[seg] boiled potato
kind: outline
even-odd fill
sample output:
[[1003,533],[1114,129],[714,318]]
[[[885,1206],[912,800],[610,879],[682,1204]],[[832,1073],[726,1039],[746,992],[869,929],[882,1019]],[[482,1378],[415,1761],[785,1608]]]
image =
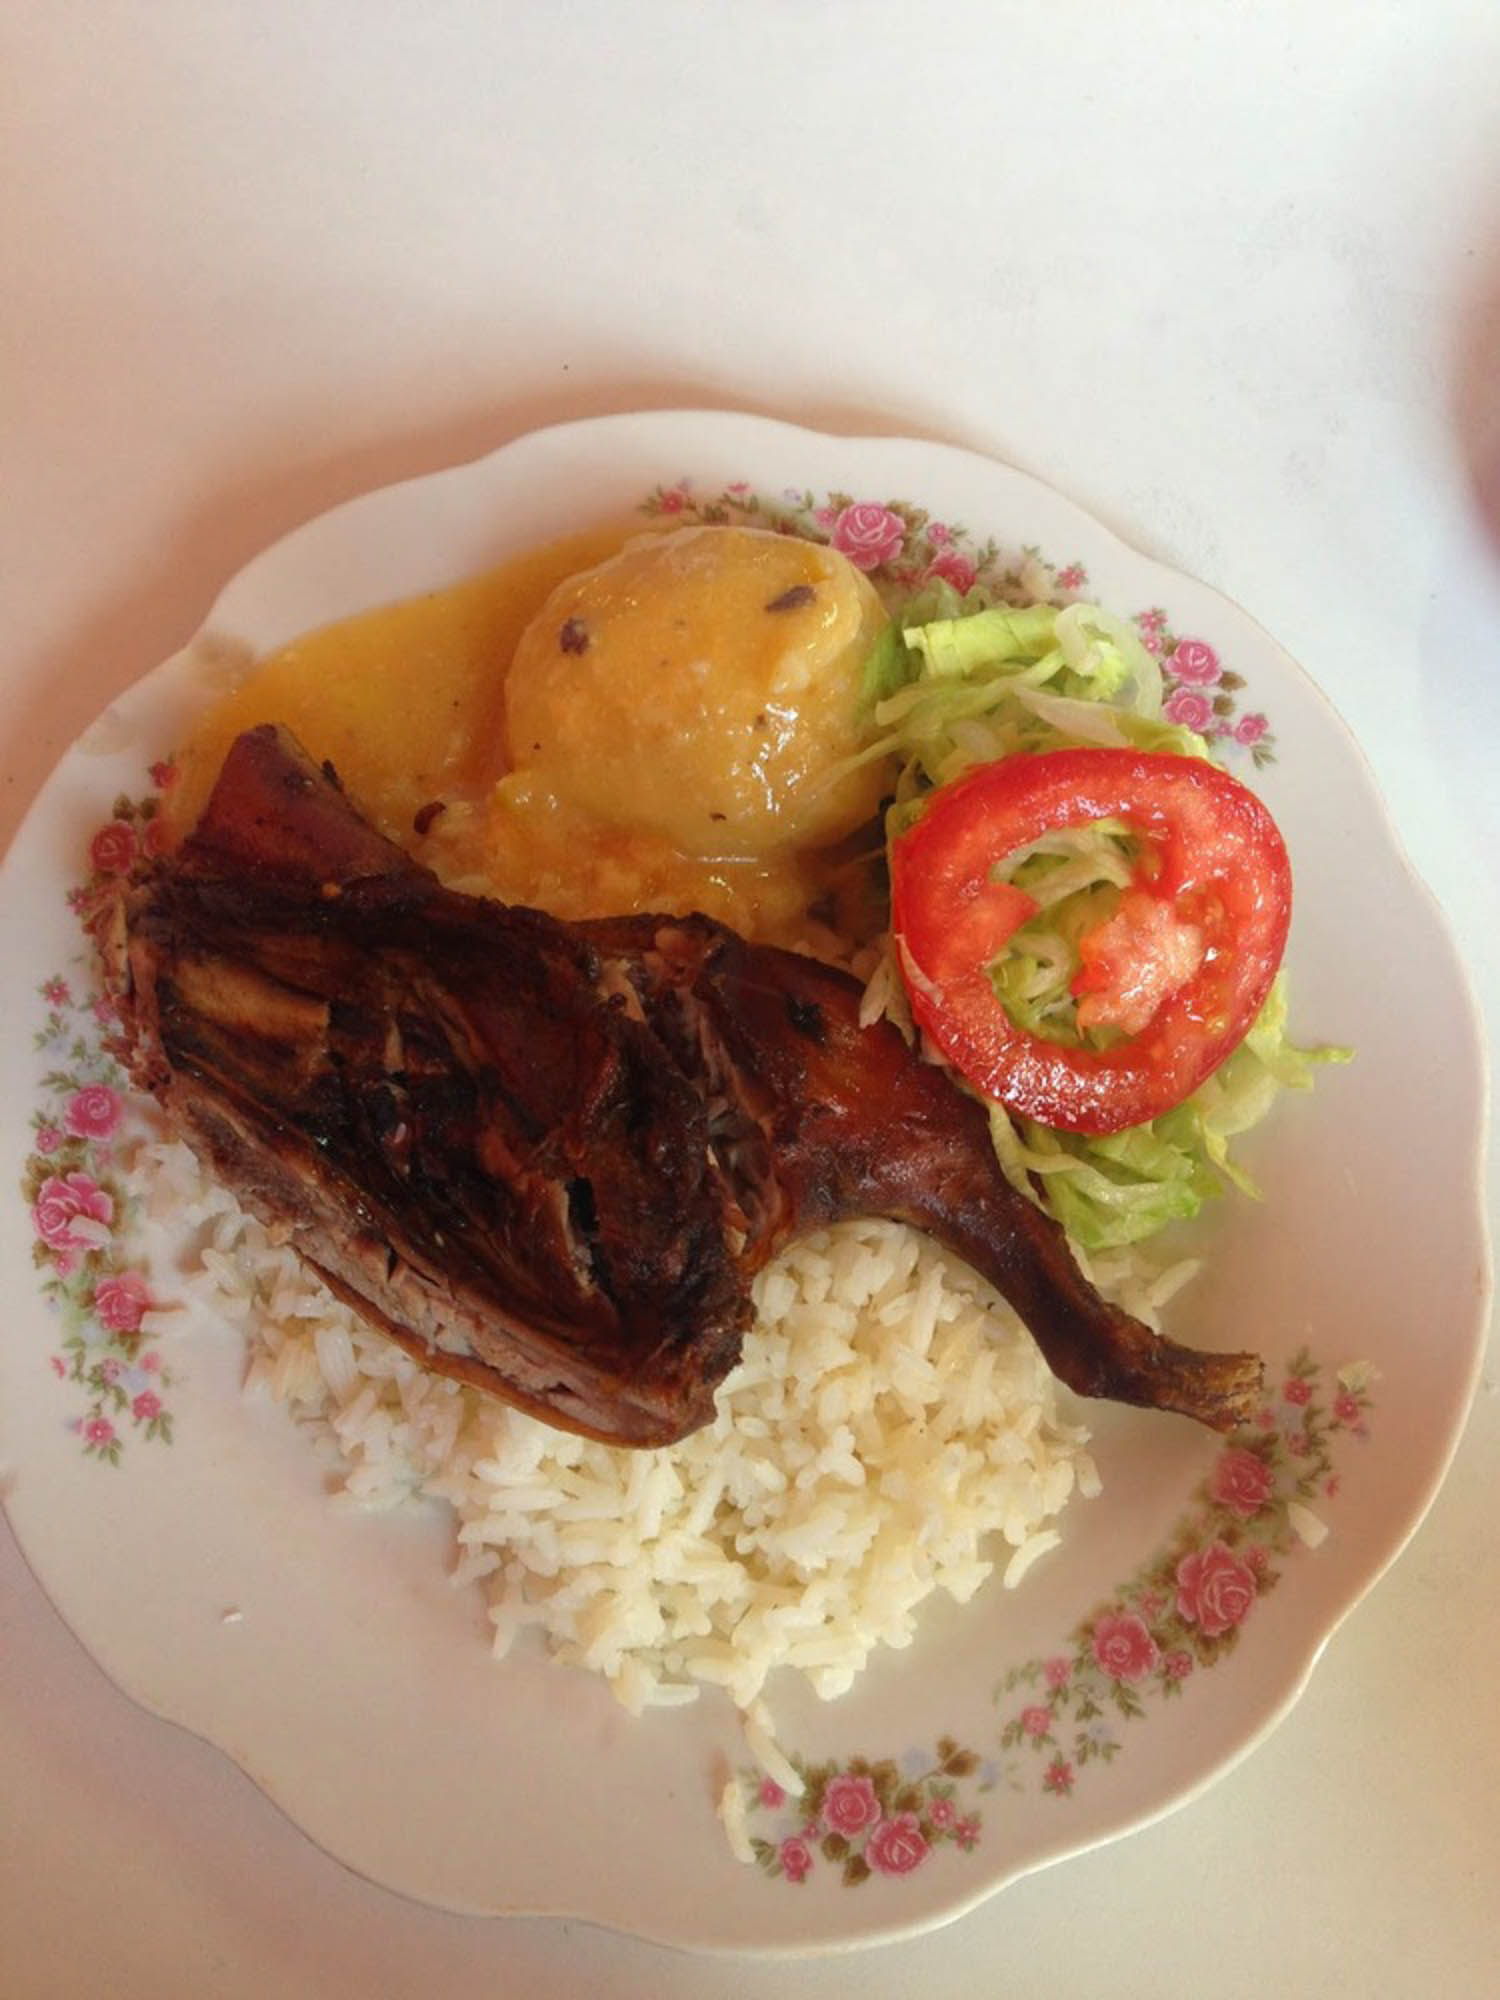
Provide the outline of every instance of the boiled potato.
[[883,767],[844,768],[860,746],[860,665],[886,617],[870,582],[837,551],[793,537],[744,527],[701,527],[637,539],[613,557],[559,585],[520,638],[506,681],[506,719],[511,769],[561,802],[616,827],[635,827],[660,835],[689,857],[745,859],[836,842],[875,813],[887,775]]

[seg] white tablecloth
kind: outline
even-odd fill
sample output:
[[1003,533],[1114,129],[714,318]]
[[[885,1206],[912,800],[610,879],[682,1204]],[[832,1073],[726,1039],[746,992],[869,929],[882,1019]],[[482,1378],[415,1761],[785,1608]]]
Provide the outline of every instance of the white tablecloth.
[[[1489,0],[885,4],[572,4],[13,0],[0,21],[5,200],[0,205],[0,666],[5,688],[0,834],[8,836],[53,760],[108,696],[176,647],[236,566],[290,525],[365,487],[467,457],[541,422],[623,408],[701,404],[752,409],[834,429],[916,433],[970,444],[1047,477],[1136,543],[1245,603],[1315,675],[1363,743],[1413,861],[1444,903],[1494,1027],[1500,1019],[1500,557],[1479,536],[1463,463],[1484,432],[1474,333],[1500,284],[1500,10]],[[1479,1994],[1496,1990],[1500,1600],[1494,1479],[1500,1412],[1487,1377],[1449,1480],[1409,1551],[1336,1636],[1295,1714],[1246,1763],[1168,1821],[1014,1887],[940,1934],[841,1963],[707,1965],[571,1923],[455,1920],[369,1887],[314,1850],[224,1757],[138,1711],[93,1668],[0,1532],[0,1994],[129,1996],[580,1993],[1192,1995]],[[1488,359],[1500,455],[1500,314]]]

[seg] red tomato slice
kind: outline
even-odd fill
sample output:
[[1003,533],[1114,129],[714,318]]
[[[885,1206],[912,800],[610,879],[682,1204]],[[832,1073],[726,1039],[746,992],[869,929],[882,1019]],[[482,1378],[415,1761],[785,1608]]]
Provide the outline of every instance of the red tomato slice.
[[[1063,1130],[1100,1136],[1151,1120],[1188,1097],[1242,1041],[1264,1001],[1284,950],[1291,909],[1291,869],[1279,831],[1262,801],[1226,772],[1202,759],[1124,749],[1082,748],[1019,756],[983,766],[933,794],[920,820],[892,845],[892,921],[915,1018],[950,1062],[975,1088],[1014,1111]],[[1034,1035],[1015,1024],[991,985],[987,969],[1037,906],[1025,893],[994,877],[1006,860],[1045,833],[1105,819],[1123,820],[1140,845],[1136,875],[1116,914],[1080,942],[1081,969],[1073,983],[1081,1026],[1116,1025],[1124,1037],[1107,1048],[1076,1047]]]

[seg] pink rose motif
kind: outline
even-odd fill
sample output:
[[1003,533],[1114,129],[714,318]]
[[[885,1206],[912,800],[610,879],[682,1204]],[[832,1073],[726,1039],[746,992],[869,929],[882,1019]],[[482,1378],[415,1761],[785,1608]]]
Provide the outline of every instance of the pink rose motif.
[[46,980],[41,989],[42,995],[51,1007],[60,1007],[70,1004],[71,996],[69,985],[65,979],[55,976]]
[[66,1374],[65,1364],[60,1356],[54,1354],[50,1359],[50,1365],[59,1379],[63,1379]]
[[108,1137],[114,1130],[120,1119],[122,1104],[118,1093],[106,1085],[92,1084],[77,1091],[69,1101],[64,1114],[64,1125],[69,1133],[82,1139],[99,1140]]
[[1066,1685],[1070,1677],[1071,1663],[1066,1657],[1058,1656],[1048,1660],[1044,1667],[1044,1677],[1049,1687],[1056,1689]]
[[1339,1476],[1335,1474],[1330,1476],[1325,1483],[1324,1490],[1325,1497],[1332,1499],[1337,1498],[1341,1490],[1341,1481]]
[[76,1171],[63,1176],[50,1176],[43,1184],[32,1212],[37,1235],[53,1250],[65,1253],[82,1251],[94,1247],[95,1226],[107,1227],[113,1221],[114,1201],[90,1176]]
[[1253,1543],[1246,1550],[1244,1559],[1253,1573],[1258,1578],[1267,1570],[1269,1559],[1267,1550],[1263,1544]]
[[133,1400],[131,1405],[132,1415],[136,1422],[149,1422],[159,1415],[162,1407],[160,1397],[153,1391],[147,1390],[139,1393]]
[[94,1417],[83,1425],[83,1436],[88,1444],[100,1447],[107,1446],[115,1440],[114,1426],[109,1420],[102,1417]]
[[121,1370],[121,1363],[112,1357],[108,1357],[100,1363],[98,1373],[102,1382],[111,1385],[117,1381]]
[[970,1851],[977,1843],[980,1831],[980,1820],[976,1817],[965,1817],[956,1823],[953,1836],[958,1846],[965,1851]]
[[1212,725],[1214,718],[1212,704],[1208,697],[1192,688],[1180,687],[1172,692],[1163,705],[1163,714],[1172,723],[1202,733]]
[[1177,1649],[1166,1655],[1163,1663],[1165,1672],[1168,1678],[1175,1681],[1184,1679],[1192,1672],[1194,1663],[1191,1655],[1185,1650]]
[[162,760],[152,764],[149,769],[149,775],[154,786],[160,791],[165,791],[174,783],[177,775],[177,768],[172,760]]
[[1047,1734],[1052,1724],[1052,1712],[1047,1706],[1035,1705],[1023,1709],[1020,1720],[1023,1731],[1035,1737],[1041,1737]]
[[1136,624],[1144,631],[1161,632],[1166,626],[1166,612],[1160,608],[1154,607],[1137,614]]
[[1283,1391],[1283,1399],[1289,1403],[1300,1406],[1308,1404],[1311,1397],[1311,1385],[1305,1378],[1293,1377],[1286,1382]]
[[160,817],[154,816],[144,825],[141,844],[146,856],[155,857],[166,852],[170,844],[166,824]]
[[94,1313],[100,1324],[116,1334],[134,1335],[139,1332],[143,1315],[150,1307],[151,1303],[145,1277],[137,1271],[127,1271],[117,1275],[102,1277],[95,1286],[92,1302]]
[[685,503],[686,495],[679,489],[674,488],[665,490],[660,497],[660,510],[665,513],[675,513],[682,510]]
[[1210,1494],[1213,1500],[1243,1520],[1252,1519],[1263,1507],[1273,1491],[1274,1479],[1264,1460],[1255,1453],[1238,1448],[1225,1451],[1218,1461],[1210,1482]]
[[1056,583],[1059,589],[1069,592],[1079,590],[1087,580],[1086,572],[1082,564],[1074,563],[1068,565],[1056,573]]
[[899,515],[878,503],[855,503],[842,510],[833,523],[831,542],[857,568],[867,572],[892,560],[903,548],[907,527]]
[[952,1798],[938,1797],[932,1800],[929,1809],[929,1818],[933,1826],[940,1829],[949,1829],[955,1824],[957,1816]]
[[1258,1585],[1253,1571],[1222,1543],[1217,1541],[1202,1550],[1190,1552],[1177,1564],[1177,1611],[1189,1623],[1196,1624],[1206,1637],[1217,1637],[1239,1625],[1255,1600]]
[[100,873],[118,874],[127,872],[135,861],[138,850],[137,838],[132,827],[126,821],[116,820],[97,831],[91,843],[90,857],[93,868]]
[[921,1832],[918,1817],[914,1812],[903,1812],[891,1818],[880,1820],[868,1837],[863,1854],[871,1867],[886,1875],[896,1876],[908,1874],[918,1867],[931,1851],[929,1844]]
[[1195,638],[1182,638],[1177,641],[1168,661],[1169,670],[1180,684],[1195,687],[1209,686],[1218,682],[1222,674],[1222,668],[1216,653],[1206,642]]
[[838,510],[827,505],[814,508],[812,517],[815,523],[826,528],[831,528],[838,517]]
[[91,1003],[91,1010],[97,1022],[102,1026],[112,1025],[119,1020],[119,1011],[115,1002],[109,995],[102,995]]
[[1343,1391],[1335,1397],[1333,1405],[1333,1416],[1339,1424],[1352,1425],[1358,1422],[1361,1414],[1357,1398],[1349,1392]]
[[1074,1787],[1075,1775],[1071,1763],[1061,1758],[1056,1758],[1049,1766],[1043,1778],[1043,1789],[1058,1796],[1068,1796]]
[[864,1775],[838,1774],[828,1784],[825,1791],[822,1812],[823,1823],[828,1830],[852,1838],[880,1819],[880,1806],[871,1780]]
[[1299,1429],[1288,1436],[1288,1446],[1293,1455],[1300,1457],[1308,1456],[1312,1450],[1312,1440],[1310,1434],[1304,1429]]
[[1258,742],[1266,735],[1269,725],[1266,716],[1260,712],[1243,714],[1235,724],[1232,732],[1235,741],[1244,746],[1250,746]]
[[1095,1626],[1093,1644],[1094,1657],[1101,1669],[1117,1681],[1137,1680],[1153,1670],[1159,1660],[1159,1650],[1142,1620],[1132,1613],[1110,1613],[1100,1617]]
[[928,539],[934,546],[941,547],[948,545],[952,540],[952,531],[946,523],[936,521],[928,523],[926,531]]
[[973,587],[976,576],[976,566],[972,561],[955,551],[949,551],[936,557],[928,566],[926,573],[927,578],[942,578],[961,594],[965,594]]
[[46,1156],[56,1150],[63,1141],[63,1133],[54,1126],[47,1125],[42,1127],[37,1131],[34,1143],[37,1151]]
[[761,1806],[772,1809],[779,1807],[784,1803],[786,1794],[781,1786],[773,1779],[766,1777],[760,1783],[758,1794],[758,1801]]
[[784,1838],[779,1850],[779,1857],[782,1869],[787,1878],[794,1883],[801,1883],[811,1870],[813,1859],[812,1852],[806,1840],[800,1836],[795,1835]]
[[150,1373],[158,1373],[161,1368],[161,1356],[153,1350],[140,1358],[138,1365],[144,1371]]

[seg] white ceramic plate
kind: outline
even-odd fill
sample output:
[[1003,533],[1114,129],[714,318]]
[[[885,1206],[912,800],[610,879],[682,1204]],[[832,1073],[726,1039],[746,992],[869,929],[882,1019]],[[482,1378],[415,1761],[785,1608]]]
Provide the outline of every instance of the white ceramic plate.
[[[257,560],[226,589],[199,638],[125,697],[59,765],[6,860],[0,942],[8,1037],[0,1065],[6,1181],[0,1240],[12,1304],[0,1364],[6,1503],[23,1548],[65,1618],[117,1682],[143,1704],[221,1745],[331,1854],[393,1888],[457,1911],[567,1913],[682,1946],[805,1951],[909,1933],[951,1917],[1020,1874],[1143,1824],[1225,1771],[1289,1708],[1332,1630],[1410,1536],[1446,1469],[1477,1373],[1488,1279],[1480,1196],[1481,1061],[1474,1013],[1442,923],[1401,857],[1359,754],[1310,682],[1248,617],[1214,593],[1139,556],[1045,486],[981,457],[921,442],[828,437],[742,416],[680,412],[604,419],[533,434],[481,462],[364,497],[301,529]],[[278,1409],[242,1398],[235,1338],[189,1312],[161,1337],[137,1337],[140,1254],[114,1096],[75,906],[149,835],[136,805],[224,653],[258,652],[353,611],[462,578],[516,550],[630,508],[671,516],[754,504],[894,570],[1001,568],[1031,548],[1056,581],[1135,618],[1169,665],[1178,714],[1216,730],[1281,820],[1298,877],[1290,960],[1298,1035],[1355,1044],[1358,1060],[1279,1108],[1247,1153],[1270,1198],[1222,1204],[1197,1232],[1208,1270],[1173,1309],[1172,1328],[1202,1345],[1256,1346],[1270,1361],[1264,1421],[1227,1445],[1173,1419],[1092,1407],[1106,1495],[1069,1513],[1067,1541],[1012,1594],[995,1584],[965,1609],[935,1604],[913,1649],[882,1660],[837,1704],[772,1684],[781,1739],[810,1769],[812,1804],[753,1793],[749,1817],[761,1864],[734,1861],[714,1815],[726,1771],[748,1764],[733,1712],[714,1701],[631,1721],[601,1684],[532,1655],[492,1662],[478,1597],[448,1587],[443,1513],[351,1518],[327,1506],[320,1467]]]

